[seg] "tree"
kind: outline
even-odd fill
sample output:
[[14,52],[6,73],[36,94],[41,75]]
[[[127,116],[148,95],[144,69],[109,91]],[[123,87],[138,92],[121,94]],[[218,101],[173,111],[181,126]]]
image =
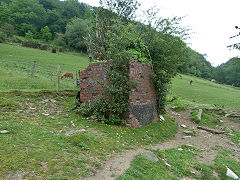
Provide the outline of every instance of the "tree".
[[117,14],[121,17],[129,20],[134,18],[137,10],[140,5],[140,3],[136,0],[100,0],[100,3],[102,7],[108,9],[113,12]]
[[85,41],[85,37],[87,36],[88,30],[90,26],[90,22],[87,20],[86,20],[79,18],[73,18],[67,25],[66,27],[65,38],[68,45],[69,46],[78,50],[85,52],[87,52],[86,42]]
[[45,27],[41,29],[40,34],[41,32],[41,38],[46,41],[48,41],[52,39],[52,35],[48,27],[49,26],[45,26]]
[[232,58],[227,62],[222,64],[215,69],[214,74],[214,80],[215,78],[217,82],[227,84],[236,86],[240,87],[240,65],[239,63],[235,63],[240,59],[236,58]]
[[33,39],[33,34],[29,29],[28,32],[25,33],[25,37],[30,40]]
[[[154,70],[153,79],[156,89],[157,101],[157,109],[159,113],[163,113],[166,100],[167,86],[170,82],[172,77],[176,74],[178,66],[185,57],[186,51],[186,45],[182,40],[185,35],[186,31],[178,27],[179,18],[174,18],[173,20],[163,19],[157,17],[154,24],[145,25],[145,23],[135,22],[133,18],[138,7],[137,1],[133,0],[122,1],[120,0],[106,0],[101,2],[103,7],[96,10],[96,18],[91,33],[89,33],[88,42],[88,47],[94,58],[98,58],[100,60],[113,60],[113,64],[107,70],[107,77],[111,85],[103,90],[103,97],[92,106],[95,113],[104,117],[109,122],[115,121],[116,117],[120,117],[127,109],[129,92],[131,82],[128,82],[129,76],[127,72],[127,68],[129,63],[129,59],[133,58],[142,62],[151,64]],[[121,107],[118,106],[119,102],[123,103]]]
[[1,31],[7,35],[7,37],[11,37],[12,36],[15,34],[14,26],[10,24],[6,23],[1,27]]
[[[228,48],[236,49],[240,50],[240,41],[239,43],[235,43],[228,46]],[[235,25],[235,29],[239,31],[237,34],[229,38],[231,39],[235,38],[239,36],[240,36],[240,27],[236,26]]]

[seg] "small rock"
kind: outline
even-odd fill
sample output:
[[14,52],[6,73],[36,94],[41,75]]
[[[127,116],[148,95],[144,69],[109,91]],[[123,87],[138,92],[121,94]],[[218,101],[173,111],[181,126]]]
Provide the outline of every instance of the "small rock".
[[186,128],[187,126],[183,124],[179,125],[183,128]]
[[183,151],[183,149],[181,148],[176,149],[179,151]]
[[53,103],[56,103],[56,100],[53,99],[49,100]]
[[96,120],[97,120],[97,116],[91,116],[91,119]]
[[230,114],[226,114],[225,117],[231,116],[230,115]]
[[10,132],[7,130],[3,130],[1,131],[0,132],[1,134],[5,134]]
[[197,116],[200,121],[202,117],[202,108],[201,110],[200,108]]
[[69,136],[70,136],[74,134],[82,134],[86,132],[86,130],[84,129],[80,129],[82,130],[72,130],[68,132],[64,135]]
[[50,100],[46,99],[40,102],[45,103],[46,103]]
[[159,116],[161,121],[164,121],[165,120],[163,116],[161,115]]
[[73,128],[75,128],[76,127],[73,120],[71,122]]
[[183,132],[187,135],[194,135],[195,133],[195,131],[187,130]]
[[191,136],[183,136],[182,139],[192,138],[191,137]]
[[47,116],[51,115],[47,113],[42,113],[43,115]]
[[62,133],[64,131],[62,130],[61,130],[57,133]]
[[229,177],[230,177],[234,179],[239,179],[239,178],[232,170],[227,167],[227,171],[226,175]]
[[158,159],[154,153],[150,151],[144,151],[142,154],[143,156],[153,162],[158,162]]
[[30,107],[31,110],[35,110],[35,108]]
[[221,120],[219,121],[222,123],[225,121]]
[[164,163],[169,167],[171,167],[171,165],[166,162]]

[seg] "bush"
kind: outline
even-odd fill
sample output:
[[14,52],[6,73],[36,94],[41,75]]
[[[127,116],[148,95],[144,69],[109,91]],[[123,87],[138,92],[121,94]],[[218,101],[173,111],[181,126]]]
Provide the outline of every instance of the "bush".
[[33,48],[40,49],[41,45],[41,43],[39,41],[35,40],[27,40],[23,42],[23,46]]
[[48,49],[48,45],[44,44],[41,44],[40,49],[43,50],[47,50]]
[[59,52],[65,52],[67,50],[64,48],[59,48]]
[[7,36],[6,34],[0,31],[0,43],[2,43],[6,40]]
[[52,48],[51,52],[54,53],[56,53],[57,49],[56,51],[56,48]]
[[12,38],[8,38],[8,42],[21,44],[22,43],[24,42],[25,38],[18,36],[13,36]]

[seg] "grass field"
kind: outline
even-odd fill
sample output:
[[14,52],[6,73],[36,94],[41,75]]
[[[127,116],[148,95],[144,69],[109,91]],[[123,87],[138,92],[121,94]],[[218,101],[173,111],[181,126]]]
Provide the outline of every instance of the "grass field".
[[[174,136],[177,130],[177,125],[172,118],[166,115],[164,122],[157,122],[151,125],[139,129],[108,125],[95,121],[90,118],[85,118],[71,110],[74,106],[74,102],[76,91],[63,91],[58,94],[53,91],[29,92],[14,91],[10,92],[0,92],[0,131],[5,130],[10,132],[6,134],[0,134],[0,179],[15,179],[17,175],[21,175],[21,179],[77,179],[91,175],[108,159],[113,155],[122,150],[161,142],[165,141]],[[64,135],[71,130],[79,130],[84,128],[86,133],[68,136]]]
[[[240,109],[240,88],[238,88],[226,85],[219,84],[203,79],[198,78],[192,76],[182,75],[174,78],[172,82],[171,89],[171,93],[177,97],[179,97],[182,99],[192,103],[197,104],[215,105],[220,108],[225,107],[223,108],[234,109]],[[191,78],[195,82],[191,86],[189,82]]]
[[[14,45],[4,44],[0,43],[0,81],[0,91],[4,91],[13,89],[26,90],[38,90],[45,89],[52,90],[56,89],[57,75],[57,66],[59,63],[62,72],[72,72],[75,77],[75,72],[82,69],[86,68],[89,62],[87,56],[83,54],[73,53],[64,53],[56,52],[58,53],[53,53],[46,51],[28,48],[18,46]],[[76,89],[76,79],[70,80],[72,79],[66,80],[65,79],[61,81],[60,89]],[[36,64],[34,74],[34,78],[29,77],[32,71],[33,61],[36,61]],[[52,74],[51,77],[53,78],[50,78],[50,73]],[[8,63],[6,60],[8,57]]]
[[6,58],[8,55],[8,59],[11,60],[22,62],[28,62],[36,60],[38,64],[44,65],[48,65],[50,64],[55,65],[59,65],[58,64],[64,67],[66,71],[69,71],[73,69],[84,69],[88,64],[88,60],[87,55],[76,53],[62,53],[58,52],[56,53],[52,53],[48,51],[41,50],[29,48],[18,46],[0,43],[0,58]]

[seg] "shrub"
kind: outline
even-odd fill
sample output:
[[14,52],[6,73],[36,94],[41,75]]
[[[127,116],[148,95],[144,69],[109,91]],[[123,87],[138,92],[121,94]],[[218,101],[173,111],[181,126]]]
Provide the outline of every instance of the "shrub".
[[7,36],[6,34],[0,31],[0,43],[2,43],[6,40]]
[[64,48],[59,48],[59,52],[65,52],[67,50]]
[[7,36],[8,37],[12,37],[15,33],[14,26],[11,24],[5,23],[5,24],[1,26],[1,31],[5,33]]
[[47,50],[48,49],[48,45],[44,44],[41,44],[40,49],[43,50]]
[[41,43],[39,41],[35,40],[27,40],[23,42],[23,46],[27,47],[40,49],[41,45]]
[[12,38],[8,38],[8,41],[12,43],[16,43],[20,44],[24,42],[25,39],[23,37],[17,36],[13,36]]
[[57,49],[56,51],[56,48],[52,48],[51,52],[54,53],[56,53]]

